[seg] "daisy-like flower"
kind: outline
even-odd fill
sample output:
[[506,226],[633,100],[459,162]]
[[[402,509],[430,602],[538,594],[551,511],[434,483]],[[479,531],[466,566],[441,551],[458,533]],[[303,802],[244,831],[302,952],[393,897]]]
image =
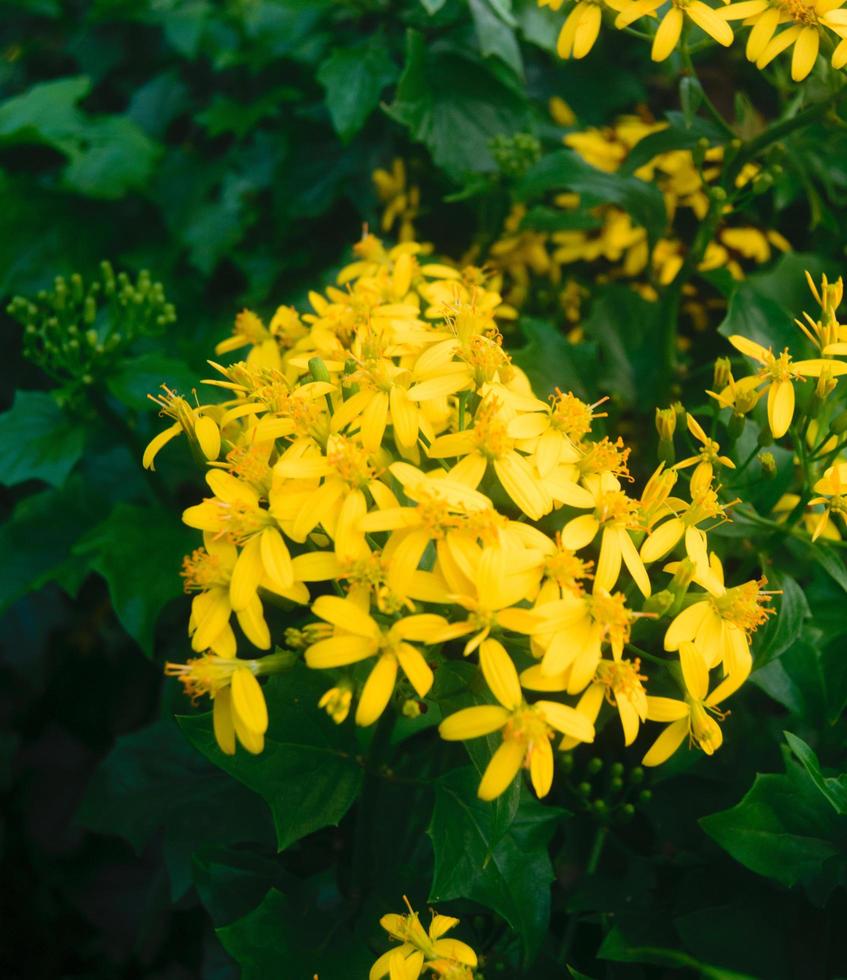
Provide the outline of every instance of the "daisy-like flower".
[[610,591],[618,580],[623,562],[644,596],[651,595],[651,585],[642,560],[630,536],[630,530],[641,530],[638,520],[638,502],[628,497],[615,476],[609,472],[585,477],[584,484],[592,498],[593,512],[573,518],[562,529],[561,538],[564,545],[574,551],[578,551],[593,541],[597,534],[601,534],[600,552],[595,573],[595,587]]
[[511,658],[499,642],[488,638],[480,647],[480,663],[487,684],[500,705],[481,705],[460,710],[442,721],[439,727],[440,735],[447,740],[466,740],[502,731],[502,742],[488,764],[478,790],[480,799],[492,800],[501,795],[510,785],[522,767],[528,769],[533,786],[538,796],[543,797],[549,792],[553,776],[553,755],[550,743],[555,730],[583,742],[591,742],[594,738],[594,724],[573,708],[553,701],[542,700],[530,705],[524,700],[518,675]]
[[252,754],[262,753],[264,745],[264,736],[268,726],[268,716],[264,695],[256,677],[286,670],[292,665],[293,659],[289,653],[279,653],[256,660],[245,660],[208,654],[184,664],[169,663],[165,664],[165,675],[177,677],[183,684],[186,692],[195,702],[201,695],[209,695],[213,702],[213,727],[216,740],[221,750],[228,755],[235,754],[236,740]]
[[[651,53],[652,60],[660,62],[666,59],[678,44],[686,18],[695,24],[716,41],[724,46],[729,46],[733,40],[733,32],[726,20],[721,18],[716,11],[700,0],[672,0],[670,7],[661,20],[654,37]],[[618,15],[614,24],[619,30],[629,26],[641,17],[654,14],[662,5],[665,0],[631,0]]]
[[472,980],[473,970],[477,965],[477,954],[468,944],[453,938],[444,938],[447,933],[460,923],[458,918],[432,913],[432,921],[428,929],[424,929],[417,914],[404,896],[409,913],[405,915],[385,914],[379,922],[393,939],[400,941],[402,945],[382,954],[370,969],[369,980],[381,980],[388,975],[391,980],[417,980],[424,968],[451,980]]
[[726,455],[720,455],[720,445],[708,437],[703,429],[690,412],[687,416],[687,427],[692,436],[700,442],[702,447],[698,455],[687,458],[675,464],[674,468],[678,470],[692,466],[696,466],[690,482],[692,496],[711,487],[715,466],[720,465],[735,469],[735,464]]
[[847,527],[847,463],[841,462],[827,468],[824,473],[823,477],[814,484],[814,492],[820,495],[810,500],[808,506],[825,505],[824,510],[819,514],[814,515],[814,528],[811,535],[813,541],[822,535],[831,523],[831,515],[836,514],[843,524]]
[[731,678],[724,680],[709,694],[709,672],[700,654],[691,643],[684,643],[680,649],[680,658],[686,692],[684,700],[662,697],[647,696],[647,719],[669,723],[663,733],[659,736],[643,758],[642,765],[652,767],[665,762],[677,749],[686,737],[708,755],[712,755],[721,746],[723,739],[722,730],[715,719],[722,720],[727,716],[716,706],[736,689]]
[[[839,10],[845,0],[739,0],[720,11],[719,16],[726,20],[743,19],[746,25],[751,26],[746,48],[746,56],[761,70],[781,53],[793,46],[791,73],[793,81],[801,81],[809,75],[819,54],[821,37],[825,35],[824,26],[843,38],[843,28],[847,26],[847,12]],[[837,64],[843,54],[837,48],[832,60],[834,68],[841,67],[845,63]],[[779,25],[790,24],[778,34]]]
[[818,358],[793,362],[787,347],[779,356],[757,343],[740,335],[732,335],[729,339],[731,344],[743,354],[759,362],[761,366],[756,375],[760,386],[768,385],[768,420],[774,438],[779,438],[786,433],[793,419],[795,406],[794,380],[819,377],[825,369],[833,375],[847,374],[847,364],[829,359]]
[[357,725],[370,726],[383,714],[394,690],[398,669],[402,669],[418,696],[423,698],[433,684],[433,673],[420,651],[408,641],[430,642],[433,634],[447,623],[442,616],[431,614],[419,614],[400,619],[387,628],[381,625],[358,603],[349,597],[321,596],[311,606],[314,614],[334,626],[334,635],[311,644],[304,654],[309,668],[324,669],[345,666],[375,657],[376,662],[362,690],[355,718]]
[[155,436],[146,447],[143,455],[142,464],[145,469],[155,470],[155,459],[161,449],[169,442],[182,433],[186,434],[193,449],[199,450],[202,456],[208,460],[216,460],[220,454],[221,444],[221,435],[219,426],[209,413],[210,406],[192,407],[188,401],[167,387],[162,385],[164,394],[157,396],[147,396],[160,407],[160,415],[174,419],[173,424]]
[[[602,21],[602,13],[604,6],[617,11],[621,9],[621,0],[577,0],[564,22],[557,39],[556,49],[559,57],[581,59],[589,53],[598,38]],[[548,6],[557,11],[562,5],[562,0],[539,0],[539,6]]]
[[709,669],[722,662],[726,677],[724,683],[727,693],[731,693],[745,681],[752,667],[749,636],[775,611],[768,606],[770,594],[761,590],[764,580],[753,580],[728,589],[724,585],[723,567],[716,555],[711,554],[709,576],[704,576],[695,570],[694,581],[706,589],[706,594],[681,611],[670,624],[665,634],[664,648],[669,651],[679,650],[686,643],[692,643]]

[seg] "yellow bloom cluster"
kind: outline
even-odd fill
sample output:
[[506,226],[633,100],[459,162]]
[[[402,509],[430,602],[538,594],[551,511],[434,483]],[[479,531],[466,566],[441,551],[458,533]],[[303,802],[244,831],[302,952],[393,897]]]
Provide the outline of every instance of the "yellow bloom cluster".
[[[828,30],[839,39],[830,59],[833,67],[840,70],[847,62],[847,10],[842,9],[845,0],[725,0],[727,6],[714,8],[701,0],[671,0],[659,19],[653,35],[651,57],[655,62],[665,61],[678,45],[687,27],[694,26],[722,46],[730,46],[735,38],[729,21],[740,20],[751,29],[746,44],[746,57],[762,70],[782,52],[792,48],[791,74],[794,81],[801,81],[810,73],[819,54],[822,40],[829,43]],[[614,15],[614,27],[623,30],[643,18],[654,19],[666,0],[574,0],[558,36],[557,51],[561,58],[583,58],[590,52],[599,35],[605,8]],[[565,0],[538,0],[538,6],[560,10]]]
[[[808,403],[793,438],[798,465],[797,492],[791,490],[782,496],[775,509],[778,520],[786,521],[792,516],[804,522],[813,540],[821,536],[833,540],[841,539],[841,533],[831,517],[836,514],[843,523],[847,520],[847,464],[842,458],[847,417],[840,402],[832,397],[841,376],[847,374],[847,363],[837,358],[847,356],[847,325],[840,324],[837,311],[843,297],[842,278],[831,284],[824,275],[819,288],[807,271],[807,282],[820,310],[815,317],[805,312],[795,323],[821,356],[815,358],[795,360],[787,347],[778,353],[741,335],[730,336],[730,343],[756,365],[751,374],[736,379],[726,365],[716,371],[716,378],[722,381],[718,391],[709,393],[722,408],[728,408],[736,418],[742,419],[755,409],[762,395],[767,392],[766,406],[767,424],[773,439],[782,439],[797,422],[796,385],[813,380],[815,389],[807,393]],[[818,495],[809,500],[811,492]]]
[[[664,198],[669,231],[650,247],[647,231],[615,204],[602,204],[590,210],[591,225],[574,221],[574,228],[546,233],[523,226],[528,212],[524,204],[515,204],[487,258],[487,265],[501,277],[505,297],[510,305],[521,308],[532,287],[542,282],[560,291],[560,306],[570,322],[579,320],[580,289],[574,279],[564,279],[563,270],[590,263],[590,277],[596,281],[627,280],[646,300],[658,299],[657,286],[667,286],[681,269],[688,249],[682,235],[674,232],[674,224],[703,219],[709,208],[709,185],[719,177],[724,149],[718,145],[698,152],[682,149],[660,152],[635,170],[633,176],[658,187]],[[569,128],[562,141],[594,168],[613,174],[624,168],[634,147],[644,139],[665,129],[668,124],[637,115],[623,115],[606,128],[577,128],[561,98],[550,105],[553,116]],[[745,277],[745,266],[765,264],[776,251],[787,251],[791,246],[780,233],[732,221],[733,210],[729,205],[698,267],[701,273],[725,268],[738,281]],[[563,192],[552,200],[564,219],[571,215],[576,219],[580,203],[578,195]],[[698,324],[707,322],[707,313],[697,299],[695,286],[686,286],[687,310]],[[747,164],[736,179],[737,187],[747,186],[759,172],[757,165]]]
[[386,914],[379,922],[392,939],[398,940],[401,944],[380,956],[370,969],[369,980],[380,980],[387,977],[391,980],[416,980],[427,970],[428,975],[446,980],[473,980],[474,971],[478,964],[476,952],[467,944],[454,938],[445,938],[445,934],[459,924],[459,919],[432,912],[432,920],[428,929],[424,929],[417,914],[406,900],[409,911],[406,915]]
[[[559,391],[543,402],[503,348],[496,322],[503,304],[480,270],[430,262],[415,242],[388,248],[370,235],[355,245],[356,260],[339,273],[339,285],[311,295],[311,312],[278,311],[267,330],[255,315],[238,315],[235,336],[218,349],[252,344],[248,359],[217,370],[226,401],[200,406],[183,423],[192,438],[198,414],[216,427],[202,440],[209,496],[183,513],[186,524],[203,532],[205,545],[185,561],[184,577],[194,595],[188,633],[200,660],[172,670],[192,692],[213,694],[219,744],[234,752],[233,731],[247,751],[259,752],[265,724],[254,674],[286,669],[285,653],[253,661],[237,660],[233,617],[252,646],[268,650],[273,642],[265,616],[267,604],[310,607],[309,621],[284,637],[312,669],[330,672],[333,681],[320,703],[340,723],[355,702],[355,722],[369,726],[384,714],[396,690],[402,700],[431,697],[439,668],[449,659],[473,658],[495,702],[463,708],[440,722],[444,739],[468,739],[499,732],[501,741],[481,782],[480,797],[495,798],[525,767],[539,796],[548,793],[554,773],[553,738],[565,748],[594,739],[594,724],[605,701],[617,709],[628,745],[646,720],[685,722],[693,742],[710,753],[719,740],[703,714],[743,684],[751,668],[749,636],[768,614],[759,582],[725,586],[720,562],[709,550],[708,529],[727,519],[714,474],[729,462],[693,419],[688,423],[703,452],[668,470],[660,464],[639,494],[630,489],[629,447],[594,431],[600,407]],[[633,624],[667,619],[658,677],[674,670],[685,679],[684,710],[647,695],[640,661],[627,655]],[[644,761],[656,765],[679,743],[663,736]]]

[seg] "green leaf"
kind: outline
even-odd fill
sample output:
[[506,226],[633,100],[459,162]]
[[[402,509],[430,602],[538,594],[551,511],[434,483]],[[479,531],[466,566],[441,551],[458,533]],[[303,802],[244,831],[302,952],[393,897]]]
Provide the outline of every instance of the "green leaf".
[[847,701],[847,659],[843,654],[843,643],[840,638],[827,642],[810,634],[793,643],[782,655],[751,675],[751,681],[775,700],[784,705],[792,715],[817,726],[823,718],[833,725],[840,716]]
[[25,143],[43,143],[64,151],[75,146],[86,124],[86,118],[77,108],[77,103],[91,91],[91,80],[84,76],[59,79],[35,85],[26,92],[0,103],[0,142]]
[[[202,902],[216,926],[223,926],[244,916],[261,904],[268,890],[275,887],[285,889],[293,877],[285,872],[278,855],[250,850],[235,846],[221,846],[222,834],[216,840],[198,847],[193,854],[193,881]],[[218,776],[237,788],[237,783],[218,771]],[[267,809],[260,803],[268,820]],[[249,792],[239,787],[240,792]],[[256,800],[255,794],[249,794]]]
[[523,789],[517,808],[507,795],[492,803],[481,801],[477,796],[479,774],[472,766],[449,771],[435,783],[435,804],[428,832],[435,852],[435,871],[429,901],[437,902],[459,897],[472,899],[494,910],[504,918],[522,940],[526,961],[530,960],[540,945],[547,929],[550,911],[550,884],[554,876],[547,845],[564,811],[540,804]]
[[183,594],[179,571],[182,558],[197,545],[196,535],[181,523],[177,513],[159,507],[119,504],[104,521],[89,532],[74,549],[74,554],[88,557],[92,569],[100,573],[106,580],[113,607],[124,629],[136,640],[147,655],[152,654],[155,625],[165,603]]
[[438,12],[445,4],[446,0],[420,0],[421,4],[429,15],[432,16]]
[[205,843],[225,840],[232,844],[241,842],[272,841],[273,830],[265,808],[257,797],[213,767],[190,746],[172,720],[162,720],[132,734],[119,737],[114,747],[92,777],[77,817],[82,824],[92,830],[124,837],[139,854],[159,829],[164,829],[165,856],[171,880],[171,893],[175,901],[186,893],[191,884],[191,857],[196,848]]
[[70,556],[72,546],[81,534],[99,520],[101,504],[78,476],[73,476],[62,489],[50,489],[24,498],[0,528],[0,553],[5,557],[0,566],[0,612],[26,592],[42,587],[47,582],[57,580],[67,592],[74,594],[88,572],[88,563]]
[[161,153],[161,147],[149,138],[140,127],[127,117],[113,116],[89,121],[84,132],[84,146],[71,152],[71,158],[64,172],[64,182],[71,189],[88,197],[112,200],[122,197],[127,191],[145,186]]
[[793,578],[787,575],[780,575],[774,584],[782,592],[774,604],[776,612],[754,636],[754,648],[757,667],[761,667],[778,657],[800,637],[805,620],[810,616],[810,610],[803,591]]
[[336,48],[321,65],[317,75],[318,79],[326,91],[326,102],[335,130],[345,142],[350,140],[362,127],[379,102],[382,91],[397,79],[399,70],[390,56],[384,37],[377,35],[363,44],[348,48]]
[[471,173],[496,171],[496,166],[489,150],[489,139],[500,134],[512,135],[526,127],[527,105],[524,93],[514,87],[497,72],[496,64],[475,59],[469,53],[438,42],[429,45],[418,32],[408,31],[405,66],[397,88],[395,100],[386,110],[390,116],[407,127],[413,139],[425,144],[437,165],[456,181]]
[[655,239],[664,232],[667,221],[664,201],[658,188],[637,178],[607,173],[594,168],[573,151],[566,149],[547,154],[527,172],[517,187],[517,196],[523,200],[532,200],[550,191],[568,189],[580,194],[582,205],[601,204],[615,204],[624,210]]
[[538,397],[544,397],[558,387],[563,391],[570,391],[584,400],[593,401],[596,394],[596,343],[574,344],[568,341],[560,329],[545,320],[524,317],[520,321],[520,329],[526,340],[526,345],[511,352],[513,361],[527,374]]
[[474,23],[482,57],[497,57],[512,69],[518,77],[523,77],[524,71],[521,53],[514,31],[515,21],[510,11],[511,2],[505,3],[501,0],[468,0]]
[[132,409],[151,409],[155,407],[147,395],[159,393],[163,383],[177,391],[188,392],[197,384],[198,374],[183,361],[169,356],[156,353],[146,353],[135,357],[122,360],[110,374],[107,379],[108,390],[121,402]]
[[276,829],[278,848],[284,850],[297,840],[324,827],[337,825],[355,800],[361,787],[363,771],[352,752],[350,726],[336,726],[316,704],[327,685],[324,678],[302,666],[282,676],[271,678],[265,687],[270,723],[263,754],[253,757],[242,751],[232,757],[224,755],[217,747],[211,725],[211,715],[179,718],[180,724],[192,744],[218,766],[261,795],[271,808]]
[[346,980],[353,977],[366,977],[374,958],[364,942],[337,919],[339,912],[311,907],[300,899],[285,895],[273,888],[259,907],[243,918],[217,930],[218,937],[225,948],[241,965],[241,980],[266,980],[270,977],[306,979],[318,975],[324,980]]
[[0,462],[0,484],[11,486],[32,479],[41,480],[55,487],[62,486],[82,453],[85,441],[85,430],[82,424],[65,413],[57,404],[51,395],[43,392],[17,391],[12,408],[0,416],[0,443],[3,447],[3,456]]
[[837,778],[833,777],[825,777],[822,772],[816,754],[804,741],[797,736],[786,731],[784,735],[793,753],[803,765],[811,780],[832,806],[836,813],[843,815],[847,814],[847,775],[843,775]]
[[786,886],[804,885],[814,901],[824,901],[832,888],[842,880],[847,869],[844,858],[845,828],[803,770],[794,769],[785,775],[757,775],[751,789],[735,807],[700,819],[700,826],[731,856],[752,871],[775,880]]
[[604,939],[597,954],[598,958],[619,962],[647,964],[672,967],[688,968],[696,971],[698,976],[707,980],[756,980],[752,976],[703,963],[693,956],[682,951],[667,948],[633,944],[624,935],[619,926],[614,926]]

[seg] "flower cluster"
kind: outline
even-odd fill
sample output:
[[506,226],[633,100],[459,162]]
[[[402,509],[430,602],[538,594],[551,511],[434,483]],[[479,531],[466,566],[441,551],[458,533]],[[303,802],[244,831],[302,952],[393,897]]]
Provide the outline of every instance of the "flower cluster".
[[[749,29],[745,56],[761,70],[786,50],[792,50],[791,73],[793,81],[801,81],[809,75],[820,52],[821,43],[831,46],[830,32],[837,40],[831,58],[832,67],[840,70],[847,62],[847,10],[842,9],[844,0],[727,0],[725,7],[713,7],[701,0],[672,0],[658,17],[665,0],[574,0],[558,34],[557,51],[561,58],[583,58],[589,53],[599,36],[605,10],[616,29],[625,30],[638,21],[646,26],[659,19],[652,36],[651,56],[654,61],[663,62],[677,48],[687,29],[695,27],[714,41],[726,47],[732,44],[735,36],[729,22],[740,21]],[[560,10],[564,0],[538,0],[539,6]]]
[[[728,408],[732,424],[738,429],[764,399],[765,430],[769,438],[778,440],[787,437],[793,444],[795,459],[794,485],[777,502],[774,515],[795,534],[794,520],[803,523],[814,541],[819,537],[840,541],[841,533],[832,516],[847,523],[847,462],[843,460],[847,414],[836,392],[839,378],[847,373],[847,362],[838,359],[847,355],[847,325],[840,324],[837,311],[843,297],[842,279],[831,284],[824,275],[819,287],[807,272],[807,281],[819,310],[815,317],[807,313],[795,321],[804,336],[802,341],[819,356],[796,360],[788,346],[779,352],[743,336],[730,336],[730,343],[753,364],[751,372],[736,379],[728,362],[718,362],[715,373],[717,391],[708,392],[723,410]],[[798,411],[798,392],[802,405]]]
[[[245,361],[215,366],[219,376],[209,382],[227,398],[178,413],[168,434],[183,430],[203,454],[208,497],[184,511],[184,522],[204,535],[204,545],[185,561],[185,586],[194,593],[188,633],[199,660],[171,667],[193,695],[206,690],[215,700],[215,728],[223,751],[260,751],[266,720],[255,675],[288,669],[290,656],[278,653],[256,660],[238,660],[236,626],[253,647],[269,650],[274,641],[265,615],[270,604],[307,611],[285,635],[285,645],[330,680],[320,704],[340,723],[355,703],[355,723],[372,726],[395,698],[402,704],[432,698],[442,715],[441,737],[464,740],[499,733],[499,742],[478,791],[487,800],[501,794],[524,767],[540,797],[549,792],[554,772],[554,738],[562,749],[592,741],[603,704],[617,710],[627,745],[647,720],[672,721],[673,734],[661,736],[644,761],[656,765],[679,744],[682,728],[707,753],[720,744],[709,712],[743,683],[751,669],[749,637],[769,612],[759,580],[727,586],[707,532],[728,519],[717,476],[730,462],[694,419],[689,424],[703,451],[672,468],[660,463],[640,491],[633,490],[629,446],[596,430],[605,413],[565,391],[541,401],[503,348],[497,322],[504,305],[480,269],[430,261],[414,241],[390,248],[368,235],[354,247],[356,258],[325,293],[312,293],[307,314],[280,307],[267,327],[252,312],[238,315],[233,338],[218,345],[218,351],[251,346]],[[469,685],[462,701],[439,701],[437,674],[452,659],[476,663],[491,697],[479,704],[481,684]],[[655,647],[647,670],[631,640],[636,629]],[[683,700],[657,696],[678,678]],[[149,467],[164,440],[157,436],[144,460]]]

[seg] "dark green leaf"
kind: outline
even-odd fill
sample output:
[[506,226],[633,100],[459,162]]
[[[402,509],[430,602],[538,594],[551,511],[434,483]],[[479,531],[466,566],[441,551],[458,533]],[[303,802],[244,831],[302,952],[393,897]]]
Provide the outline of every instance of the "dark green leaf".
[[547,321],[533,318],[522,318],[520,322],[521,331],[526,340],[525,346],[512,351],[513,360],[528,376],[538,397],[544,397],[556,388],[573,393],[584,400],[593,401],[596,394],[596,345],[592,343],[574,344],[568,341],[561,330]]
[[133,358],[123,360],[107,378],[107,384],[110,392],[124,404],[133,409],[155,408],[148,395],[160,393],[162,383],[184,394],[197,385],[197,373],[181,360],[165,355],[154,353],[146,353]]
[[459,897],[472,899],[498,912],[521,937],[527,960],[538,949],[547,928],[550,910],[550,884],[554,874],[546,846],[563,811],[539,803],[524,790],[519,804],[509,816],[512,807],[506,798],[488,804],[476,796],[480,775],[472,766],[450,771],[435,783],[435,804],[428,832],[435,852],[435,873],[429,900],[436,902]]
[[816,754],[804,741],[797,736],[789,732],[785,732],[785,737],[793,753],[803,765],[812,781],[832,806],[836,813],[843,815],[847,814],[847,774],[839,777],[825,777],[822,772]]
[[130,735],[121,736],[90,782],[78,818],[88,829],[125,837],[139,854],[157,830],[164,829],[165,853],[171,878],[171,889],[174,900],[183,895],[191,885],[191,855],[200,844],[225,840],[231,843],[273,840],[273,830],[265,808],[257,797],[213,767],[188,744],[172,720],[158,722]]
[[492,64],[472,59],[467,52],[437,44],[428,44],[418,32],[410,31],[407,36],[406,63],[397,88],[395,100],[387,110],[391,117],[408,127],[413,138],[427,146],[435,162],[457,181],[470,172],[493,172],[496,168],[488,146],[490,138],[502,134],[511,135],[524,128],[527,116],[525,96],[502,79]]
[[775,598],[774,606],[776,612],[754,636],[754,647],[757,667],[762,666],[778,657],[799,638],[805,621],[811,613],[803,591],[793,578],[787,575],[782,575],[772,584],[783,593]]
[[0,466],[0,483],[10,486],[32,479],[38,479],[57,487],[63,484],[82,453],[85,440],[84,426],[61,409],[51,395],[41,392],[17,391],[12,408],[0,416],[0,444],[4,448]]
[[75,145],[86,125],[85,117],[77,108],[77,103],[89,93],[92,84],[86,76],[59,79],[35,85],[23,94],[11,98],[0,104],[0,140],[11,142],[44,142],[64,152]]
[[143,130],[127,117],[115,116],[89,121],[86,127],[84,147],[73,151],[64,173],[64,180],[67,186],[77,192],[93,198],[114,199],[121,197],[128,191],[143,186],[151,175],[162,148],[146,135]]
[[343,140],[347,141],[359,131],[378,104],[382,91],[398,77],[399,71],[389,54],[384,37],[377,35],[364,44],[349,48],[336,48],[330,57],[322,63],[317,76],[326,91],[326,101],[334,127]]
[[523,77],[523,64],[520,49],[514,31],[515,21],[506,5],[498,0],[468,0],[474,23],[481,52],[484,57],[498,57],[514,71],[516,75]]
[[241,965],[241,980],[267,980],[271,977],[307,979],[318,975],[324,980],[348,980],[353,977],[365,977],[374,958],[362,940],[333,918],[340,913],[315,909],[276,890],[270,890],[260,906],[244,918],[217,930],[217,935],[225,948]]
[[627,177],[598,170],[587,163],[575,152],[565,149],[548,154],[529,170],[517,188],[517,195],[524,200],[532,200],[550,191],[569,189],[580,194],[583,204],[615,204],[624,210],[654,238],[662,235],[667,221],[664,199],[657,187],[633,177]]
[[211,716],[181,718],[179,722],[192,744],[217,765],[262,796],[271,807],[280,851],[320,828],[337,825],[358,795],[362,780],[362,768],[351,751],[350,726],[337,727],[316,704],[327,682],[314,672],[301,668],[280,677],[271,678],[265,688],[270,721],[264,752],[256,757],[241,751],[233,757],[225,756],[217,747],[211,727]]
[[689,954],[679,950],[657,947],[635,945],[629,942],[618,927],[613,927],[604,940],[597,954],[599,958],[620,962],[648,964],[672,967],[683,967],[695,970],[700,977],[709,980],[755,980],[750,975],[728,970],[703,963]]
[[730,809],[702,818],[699,825],[731,856],[754,872],[774,879],[787,886],[803,884],[815,900],[824,900],[833,887],[841,881],[847,868],[844,857],[844,827],[804,770],[792,769],[785,775],[757,775],[753,785],[740,803]]
[[19,503],[10,517],[0,528],[0,552],[4,557],[0,570],[0,611],[28,591],[37,589],[48,582],[56,580],[70,593],[74,593],[88,572],[88,563],[69,556],[72,546],[81,534],[100,519],[100,503],[78,476],[73,476],[63,488],[47,490],[27,497]]
[[182,584],[179,573],[182,558],[197,545],[196,535],[183,525],[175,512],[154,506],[143,507],[120,503],[105,520],[86,535],[74,549],[74,553],[88,557],[92,569],[100,573],[106,580],[114,609],[122,625],[148,655],[152,653],[155,625],[161,610],[167,602],[182,594]]

